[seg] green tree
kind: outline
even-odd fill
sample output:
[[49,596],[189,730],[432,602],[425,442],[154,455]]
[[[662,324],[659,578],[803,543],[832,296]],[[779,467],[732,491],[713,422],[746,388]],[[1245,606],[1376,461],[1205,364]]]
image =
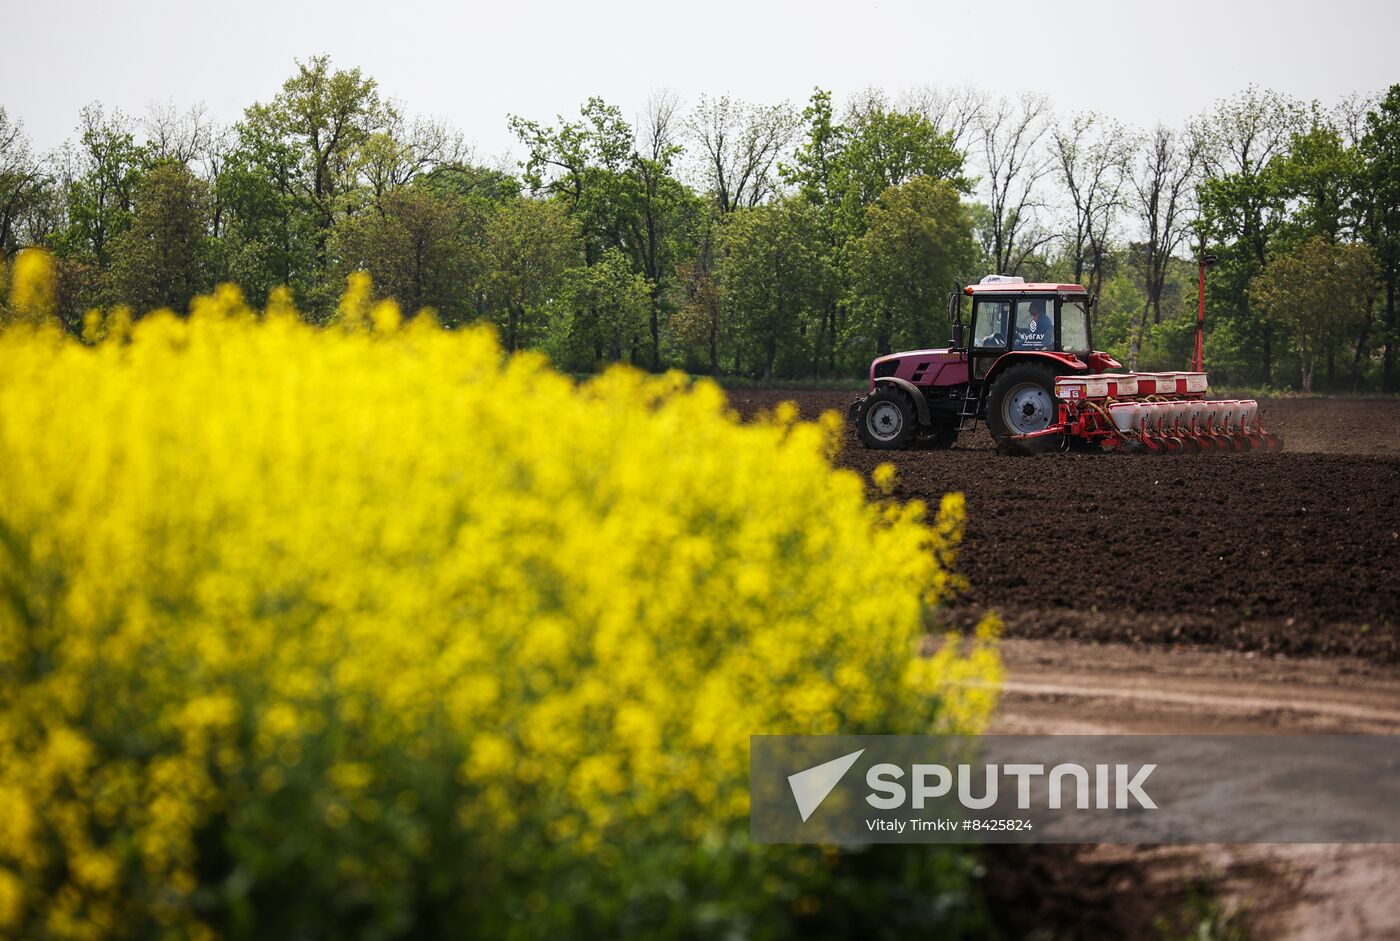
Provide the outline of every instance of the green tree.
[[866,233],[867,209],[887,190],[921,177],[949,182],[954,191],[968,191],[970,183],[964,174],[964,155],[954,146],[952,131],[945,132],[918,109],[890,109],[881,95],[871,95],[850,109],[844,124],[835,120],[830,93],[817,88],[803,114],[805,138],[790,164],[783,167],[784,177],[815,210],[815,221],[824,239],[836,286],[811,333],[814,361],[826,360],[829,367],[835,369],[839,335],[850,330],[855,286],[850,253],[853,243]]
[[[246,109],[241,131],[249,154],[260,168],[274,179],[282,208],[311,213],[312,260],[318,276],[325,274],[329,260],[328,244],[337,214],[348,208],[345,200],[358,185],[362,159],[361,149],[389,123],[393,111],[380,100],[375,80],[362,75],[359,69],[334,70],[327,55],[297,62],[297,72],[285,82],[280,92],[267,104],[257,103]],[[283,219],[278,228],[288,237],[292,227]]]
[[1319,234],[1330,242],[1354,236],[1360,225],[1358,198],[1363,187],[1364,164],[1358,151],[1346,145],[1339,131],[1327,117],[1315,110],[1309,128],[1292,136],[1287,154],[1276,159],[1272,168],[1277,185],[1292,207],[1288,218],[1281,227],[1279,237],[1297,243]]
[[[1282,247],[1294,247],[1315,236],[1333,242],[1356,239],[1364,228],[1366,213],[1366,187],[1365,162],[1358,147],[1348,145],[1336,120],[1313,105],[1310,127],[1291,138],[1288,152],[1275,160],[1271,168],[1290,207],[1289,215],[1276,236],[1276,243]],[[1374,319],[1369,314],[1346,324],[1357,331],[1349,336],[1338,335],[1326,348],[1326,381],[1329,389],[1337,387],[1337,362],[1339,357],[1351,352],[1353,388],[1358,384],[1361,361]]]
[[1385,289],[1384,346],[1382,365],[1382,388],[1388,392],[1400,389],[1400,379],[1395,366],[1395,347],[1400,341],[1400,316],[1397,312],[1397,286],[1400,281],[1400,83],[1391,86],[1380,103],[1366,115],[1365,134],[1360,146],[1365,161],[1366,199],[1364,238],[1374,248]]
[[585,262],[591,265],[607,246],[616,242],[618,211],[623,208],[622,179],[634,150],[634,137],[631,127],[622,117],[620,110],[595,97],[582,106],[580,122],[561,121],[557,129],[513,115],[510,120],[511,128],[530,153],[523,165],[523,180],[531,192],[560,200],[582,229]]
[[1319,358],[1335,347],[1341,337],[1354,335],[1360,321],[1369,315],[1370,306],[1378,287],[1379,270],[1370,248],[1359,244],[1335,244],[1318,235],[1291,252],[1273,256],[1251,283],[1251,295],[1269,320],[1283,329],[1300,357],[1302,391],[1311,393],[1315,368]]
[[806,201],[817,207],[829,207],[839,205],[842,199],[841,162],[847,143],[848,129],[835,120],[831,92],[817,88],[802,115],[806,138],[796,151],[791,164],[781,165],[780,170],[785,181],[797,187],[800,194]]
[[592,368],[604,357],[613,362],[621,361],[625,350],[633,346],[646,330],[652,305],[652,287],[646,279],[632,271],[630,260],[617,248],[608,248],[592,266],[581,266],[569,272],[566,280],[568,302],[561,306],[563,317],[555,325],[556,342],[561,350],[568,349],[571,354],[560,358],[567,365]]
[[512,128],[529,150],[523,176],[533,192],[559,197],[583,229],[585,263],[594,264],[608,247],[620,250],[653,288],[649,317],[649,364],[654,370],[661,367],[661,338],[667,288],[673,284],[677,242],[697,200],[675,176],[676,162],[682,148],[674,141],[679,124],[675,99],[663,95],[652,98],[639,134],[623,118],[619,109],[593,97],[581,108],[581,120],[548,127],[515,116],[511,120]]
[[1212,272],[1208,317],[1214,322],[1227,322],[1244,343],[1243,360],[1259,364],[1259,374],[1236,378],[1273,383],[1274,345],[1273,322],[1250,308],[1249,282],[1266,264],[1273,241],[1288,221],[1289,204],[1275,160],[1284,156],[1295,135],[1306,130],[1306,112],[1302,104],[1273,92],[1252,88],[1218,103],[1213,112],[1195,126],[1194,133],[1200,144],[1205,178],[1198,189],[1201,230],[1219,260]]
[[803,115],[807,138],[783,172],[788,182],[797,186],[801,195],[818,208],[839,208],[843,218],[828,220],[828,224],[841,228],[843,237],[859,236],[864,230],[865,210],[887,190],[920,176],[951,181],[957,190],[967,192],[971,184],[963,174],[964,155],[953,146],[951,132],[941,132],[933,122],[919,112],[888,109],[880,97],[871,98],[852,110],[846,124],[834,123],[830,93],[817,89]]
[[164,162],[147,171],[136,187],[131,226],[111,241],[113,261],[107,274],[109,283],[108,302],[129,304],[139,313],[162,307],[184,313],[194,295],[211,290],[214,281],[211,260],[209,187],[181,163]]
[[920,176],[902,185],[889,187],[866,211],[865,234],[853,243],[851,255],[855,299],[852,332],[861,353],[887,354],[898,347],[930,345],[946,336],[946,299],[950,284],[968,272],[978,253],[971,236],[971,220],[951,182]]
[[566,272],[580,262],[580,229],[558,201],[518,198],[505,206],[491,219],[486,228],[486,252],[488,272],[485,278],[485,289],[491,315],[502,331],[505,348],[512,351],[531,344],[549,320],[550,307],[557,303]]
[[813,338],[813,363],[825,362],[828,369],[835,371],[839,333],[845,328],[848,317],[844,287],[848,282],[845,248],[847,237],[842,221],[844,184],[843,159],[849,136],[848,129],[835,120],[831,93],[817,87],[802,114],[805,138],[794,154],[792,164],[779,166],[786,183],[796,187],[798,195],[813,208],[829,262],[833,284]]
[[39,198],[46,183],[46,176],[42,162],[34,156],[21,121],[10,119],[4,107],[0,105],[0,261],[15,254],[21,246],[21,222],[29,205]]
[[264,120],[251,120],[237,126],[237,143],[227,157],[216,185],[216,199],[222,214],[221,254],[226,275],[240,284],[253,303],[262,303],[272,288],[285,284],[303,299],[309,319],[323,319],[331,309],[325,297],[316,305],[322,273],[317,257],[317,216],[302,181],[301,158],[295,146]]
[[878,104],[854,115],[845,134],[846,145],[838,162],[843,200],[850,215],[849,223],[854,233],[863,232],[865,208],[875,203],[890,187],[897,187],[918,177],[950,181],[957,191],[968,192],[970,184],[963,174],[964,157],[952,144],[951,133],[941,133],[932,122],[918,112],[889,110]]
[[367,270],[379,291],[396,299],[404,310],[411,313],[426,307],[434,310],[443,323],[456,324],[475,318],[480,311],[476,304],[478,284],[484,276],[485,233],[489,216],[482,204],[445,194],[421,183],[386,191],[371,208],[337,221],[334,243],[336,256],[343,271]]
[[69,224],[57,247],[62,255],[84,259],[104,268],[111,262],[110,242],[130,225],[135,192],[144,158],[143,150],[136,144],[130,120],[118,110],[106,115],[101,105],[93,104],[82,109],[80,143],[71,157],[67,202]]
[[786,367],[794,371],[802,369],[808,361],[807,343],[832,290],[826,248],[815,210],[803,200],[791,198],[729,214],[722,233],[723,259],[720,271],[725,299],[739,335],[742,356],[751,364],[751,371],[771,381],[783,353]]

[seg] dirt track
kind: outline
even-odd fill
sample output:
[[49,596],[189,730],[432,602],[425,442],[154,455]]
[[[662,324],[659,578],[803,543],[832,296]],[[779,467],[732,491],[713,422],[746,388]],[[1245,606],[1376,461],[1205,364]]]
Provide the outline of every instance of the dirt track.
[[[969,625],[989,609],[1004,616],[1008,677],[992,733],[1353,733],[1400,734],[1400,400],[1268,400],[1261,403],[1265,423],[1286,438],[1285,453],[1218,456],[1047,455],[1033,458],[999,458],[984,431],[964,437],[952,451],[870,452],[849,432],[841,463],[864,473],[886,459],[899,469],[898,497],[934,502],[948,489],[967,494],[969,522],[959,567],[971,586],[950,612],[953,622]],[[1254,938],[1400,938],[1400,846],[1002,846],[989,851],[987,890],[1009,938],[1054,925],[1057,938],[1153,937],[1157,915],[1189,905],[1191,883],[1207,883],[1227,910],[1241,910]],[[730,401],[746,415],[791,398],[807,417],[849,403],[848,393],[740,391]]]
[[[1010,639],[1003,650],[1009,675],[992,734],[1340,733],[1400,734],[1400,668],[1352,657],[1292,658],[1213,650],[1179,650],[1071,641]],[[1290,845],[1116,846],[998,848],[992,855],[992,890],[1019,914],[1013,930],[1051,922],[1066,926],[1082,939],[1147,934],[1159,912],[1178,910],[1188,903],[1188,885],[1209,884],[1229,911],[1241,911],[1255,939],[1351,939],[1400,937],[1400,905],[1391,888],[1400,875],[1400,845]],[[1041,891],[1027,893],[1023,883],[1029,872]],[[1080,920],[1091,910],[1095,921]]]

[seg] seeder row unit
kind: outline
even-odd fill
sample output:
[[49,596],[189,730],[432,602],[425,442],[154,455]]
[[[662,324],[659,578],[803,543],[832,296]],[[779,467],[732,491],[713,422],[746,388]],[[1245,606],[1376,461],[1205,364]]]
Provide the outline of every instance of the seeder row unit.
[[1057,420],[1043,430],[1015,437],[1021,440],[1049,435],[1062,435],[1107,448],[1123,448],[1157,454],[1260,450],[1281,451],[1282,439],[1264,430],[1256,400],[1211,398],[1204,372],[1147,373],[1062,376],[1055,379],[1054,390],[1058,409]]

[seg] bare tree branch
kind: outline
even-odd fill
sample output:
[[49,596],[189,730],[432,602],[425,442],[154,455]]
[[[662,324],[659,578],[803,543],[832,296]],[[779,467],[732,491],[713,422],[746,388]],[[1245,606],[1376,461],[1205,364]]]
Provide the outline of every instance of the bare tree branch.
[[1101,289],[1108,234],[1118,211],[1123,207],[1125,182],[1135,143],[1131,135],[1119,124],[1094,113],[1076,115],[1053,129],[1051,139],[1056,175],[1069,196],[1073,213],[1072,230],[1068,238],[1075,283],[1082,283],[1087,271],[1090,293],[1097,294]]
[[1150,312],[1159,324],[1161,320],[1160,301],[1169,262],[1190,231],[1185,218],[1193,207],[1194,188],[1201,163],[1204,143],[1200,135],[1193,132],[1181,133],[1159,124],[1150,137],[1132,182],[1135,209],[1142,224],[1146,240],[1140,257],[1146,301],[1130,342],[1130,368],[1135,368]]
[[986,92],[969,85],[947,88],[931,85],[925,85],[906,91],[901,95],[899,109],[918,113],[927,120],[941,133],[948,134],[955,149],[964,151],[973,146],[986,110],[989,105],[989,97]]
[[1054,169],[1052,160],[1039,145],[1049,126],[1050,107],[1047,99],[1042,95],[1025,94],[1015,103],[1003,98],[982,109],[978,122],[986,174],[985,185],[989,191],[990,227],[990,253],[998,272],[1014,274],[1028,254],[1019,244],[1023,231],[1034,222],[1035,210],[1043,207],[1037,196],[1037,183]]
[[778,163],[790,154],[799,129],[799,118],[787,102],[771,106],[754,105],[724,97],[712,99],[703,97],[686,123],[687,135],[700,145],[704,161],[702,176],[722,212],[758,205],[775,193],[778,187]]

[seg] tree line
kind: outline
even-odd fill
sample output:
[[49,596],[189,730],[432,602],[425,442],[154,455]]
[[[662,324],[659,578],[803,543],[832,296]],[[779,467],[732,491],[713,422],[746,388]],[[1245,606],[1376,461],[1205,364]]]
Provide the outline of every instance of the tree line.
[[861,93],[840,106],[821,88],[801,107],[704,96],[690,106],[658,93],[635,119],[593,97],[570,119],[508,118],[524,156],[516,165],[487,165],[449,124],[411,115],[357,68],[337,68],[324,56],[305,60],[270,100],[251,104],[233,126],[219,126],[201,109],[156,105],[139,121],[96,104],[81,111],[76,137],[54,153],[36,154],[19,121],[0,107],[0,258],[40,245],[57,259],[59,316],[76,331],[90,308],[186,309],[190,298],[224,281],[236,281],[256,305],[284,284],[309,318],[329,320],[349,274],[362,270],[409,311],[430,308],[447,327],[489,319],[509,349],[542,348],[563,368],[584,373],[609,362],[769,379],[857,376],[878,353],[947,342],[946,292],[990,272],[1085,284],[1099,299],[1093,311],[1096,344],[1138,368],[1185,366],[1194,327],[1196,257],[1214,255],[1208,294],[1208,368],[1225,382],[1281,386],[1395,390],[1396,282],[1400,259],[1400,84],[1375,98],[1352,97],[1331,108],[1250,87],[1181,125],[1140,131],[1093,112],[1058,117],[1044,97],[998,98],[972,87]]

